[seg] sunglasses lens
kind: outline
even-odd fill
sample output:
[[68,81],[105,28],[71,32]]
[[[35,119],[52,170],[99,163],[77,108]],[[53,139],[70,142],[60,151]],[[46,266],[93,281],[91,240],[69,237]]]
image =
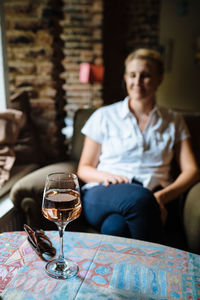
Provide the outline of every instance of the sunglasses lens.
[[41,255],[42,259],[46,261],[48,261],[52,259],[55,255],[57,253],[54,254],[50,252],[49,252],[45,251],[47,252],[41,253]]
[[43,243],[45,242],[39,240],[37,245],[39,250],[41,253],[45,253],[52,257],[55,256],[56,252],[56,249],[52,246],[46,243]]

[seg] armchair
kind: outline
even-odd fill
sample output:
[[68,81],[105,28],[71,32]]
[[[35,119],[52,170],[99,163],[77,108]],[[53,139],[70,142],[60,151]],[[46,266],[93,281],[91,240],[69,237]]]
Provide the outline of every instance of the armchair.
[[[50,229],[56,229],[55,225],[47,220],[42,216],[41,209],[42,196],[46,175],[52,172],[61,171],[76,172],[76,170],[80,156],[84,137],[80,132],[80,131],[86,121],[94,110],[95,109],[81,109],[76,112],[74,119],[74,128],[72,140],[72,146],[70,159],[65,162],[61,162],[45,166],[27,175],[18,181],[13,187],[10,194],[10,198],[16,208],[23,212],[24,218],[21,222],[37,228]],[[176,224],[170,226],[172,232],[168,234],[169,241],[166,243],[171,246],[188,250],[196,253],[200,253],[200,182],[191,188],[185,199],[185,205],[180,205],[184,208],[178,211],[181,212],[182,225],[181,226],[182,232],[181,236],[177,228]],[[191,133],[193,147],[198,161],[200,164],[200,140],[198,136],[198,129],[200,126],[200,114],[190,113],[183,114]],[[86,222],[82,216],[70,224],[67,229],[70,230],[86,232],[96,232]],[[173,233],[173,239],[171,239],[171,233]],[[169,217],[169,224],[171,221]],[[180,242],[180,235],[182,240]]]
[[[56,172],[76,172],[76,170],[81,152],[84,136],[80,133],[81,129],[86,121],[94,110],[95,109],[81,109],[76,112],[74,119],[74,124],[73,135],[71,145],[71,154],[69,160],[48,165],[40,168],[30,173],[19,180],[14,184],[11,190],[10,194],[10,198],[14,205],[14,206],[18,211],[23,212],[24,217],[21,224],[21,228],[23,231],[23,224],[25,223],[31,226],[37,228],[50,229],[56,229],[56,225],[52,222],[46,220],[42,214],[41,209],[42,200],[43,192],[45,181],[46,176],[51,173]],[[84,220],[83,215],[79,219],[74,221],[67,226],[67,229],[76,231],[95,232]]]

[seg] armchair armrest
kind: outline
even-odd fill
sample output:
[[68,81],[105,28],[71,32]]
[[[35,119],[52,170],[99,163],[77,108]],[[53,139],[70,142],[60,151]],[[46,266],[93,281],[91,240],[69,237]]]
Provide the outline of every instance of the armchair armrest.
[[200,254],[200,182],[196,184],[190,189],[190,190],[186,198],[183,217],[185,232],[189,251],[199,254]]
[[45,181],[47,175],[54,172],[75,172],[76,170],[77,164],[74,160],[69,162],[62,162],[49,165],[41,168],[25,176],[16,182],[13,186],[10,193],[10,198],[14,205],[18,210],[22,210],[25,216],[25,222],[29,225],[38,228],[42,227],[53,222],[49,222],[42,216],[41,209],[42,199]]

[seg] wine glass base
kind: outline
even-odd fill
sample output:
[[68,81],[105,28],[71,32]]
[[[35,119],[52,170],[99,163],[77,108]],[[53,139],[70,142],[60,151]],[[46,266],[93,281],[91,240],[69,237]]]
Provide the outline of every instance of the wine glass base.
[[58,258],[47,263],[45,269],[46,273],[50,276],[57,279],[66,279],[70,278],[74,276],[78,273],[79,269],[78,265],[77,264],[73,262],[68,260],[60,261]]

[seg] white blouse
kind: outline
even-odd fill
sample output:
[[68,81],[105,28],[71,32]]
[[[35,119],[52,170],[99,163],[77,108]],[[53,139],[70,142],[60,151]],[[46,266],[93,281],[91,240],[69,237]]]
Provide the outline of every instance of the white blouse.
[[[190,135],[182,116],[178,113],[163,107],[156,105],[151,112],[149,121],[143,132],[139,129],[136,118],[130,111],[128,105],[128,96],[122,101],[99,108],[92,115],[83,127],[81,132],[95,141],[101,144],[101,154],[99,158],[99,162],[97,169],[111,173],[128,177],[130,181],[134,178],[142,183],[146,187],[152,190],[159,185],[165,187],[171,182],[170,173],[170,167],[174,152],[174,145],[178,142],[188,138]],[[86,185],[87,188],[94,185],[96,183]]]

